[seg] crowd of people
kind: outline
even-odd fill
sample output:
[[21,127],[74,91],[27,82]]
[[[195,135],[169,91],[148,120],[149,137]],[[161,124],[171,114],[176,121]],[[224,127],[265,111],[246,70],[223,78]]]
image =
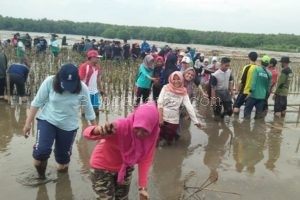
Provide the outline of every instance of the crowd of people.
[[[293,74],[289,65],[290,61],[289,57],[283,57],[279,60],[282,70],[280,74],[276,68],[277,60],[266,55],[262,56],[257,63],[258,55],[255,51],[248,54],[249,63],[241,69],[241,75],[238,86],[234,86],[234,78],[230,66],[231,60],[228,56],[219,59],[215,56],[210,58],[189,48],[185,50],[173,50],[168,46],[163,47],[159,52],[153,44],[152,48],[145,40],[140,48],[138,44],[129,45],[125,39],[123,47],[119,42],[100,41],[99,46],[93,41],[82,38],[82,42],[74,44],[73,49],[86,54],[87,60],[78,67],[71,63],[62,65],[56,75],[48,77],[41,85],[33,101],[23,130],[24,135],[28,137],[32,123],[39,109],[41,110],[37,117],[37,133],[36,140],[33,150],[34,165],[41,179],[45,178],[45,172],[53,143],[55,147],[55,159],[58,165],[58,172],[67,172],[72,152],[72,147],[78,127],[78,112],[81,107],[86,119],[90,121],[92,125],[86,128],[83,133],[86,138],[99,141],[92,154],[90,162],[91,166],[93,188],[99,199],[127,199],[134,165],[138,164],[139,174],[139,193],[141,199],[148,199],[147,186],[148,173],[157,145],[171,144],[180,138],[180,128],[183,120],[189,118],[197,128],[202,128],[191,101],[196,97],[206,98],[213,107],[214,117],[218,119],[235,114],[239,114],[241,106],[245,105],[244,112],[244,120],[250,119],[253,108],[255,107],[255,119],[263,117],[268,108],[268,99],[271,95],[275,102],[273,114],[277,117],[284,117],[287,106],[287,98],[289,87]],[[100,101],[99,95],[103,95],[101,75],[101,68],[98,62],[101,57],[118,60],[141,57],[143,60],[136,75],[134,111],[125,118],[109,123],[97,125],[95,119],[99,111]],[[7,67],[7,59],[3,51],[0,55],[0,98],[4,99],[6,74],[9,74],[10,90],[16,85],[19,97],[25,97],[24,85],[28,76],[29,68],[26,57],[18,52],[18,48],[28,48],[17,34],[11,42],[17,45],[17,52],[20,62]],[[53,56],[58,56],[59,50],[57,35],[53,34],[50,40],[50,48]],[[196,95],[195,90],[199,90],[200,96]]]

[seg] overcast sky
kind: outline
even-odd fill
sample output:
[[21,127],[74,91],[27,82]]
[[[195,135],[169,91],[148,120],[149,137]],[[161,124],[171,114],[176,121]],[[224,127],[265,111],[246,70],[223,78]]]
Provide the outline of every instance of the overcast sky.
[[168,27],[209,31],[240,32],[257,33],[287,33],[300,35],[300,27],[299,23],[300,15],[300,1],[296,0],[285,0],[281,1],[271,0],[43,0],[0,0],[0,14],[3,16],[38,19],[44,18],[58,20],[69,20],[79,22],[98,22],[111,24],[143,26]]

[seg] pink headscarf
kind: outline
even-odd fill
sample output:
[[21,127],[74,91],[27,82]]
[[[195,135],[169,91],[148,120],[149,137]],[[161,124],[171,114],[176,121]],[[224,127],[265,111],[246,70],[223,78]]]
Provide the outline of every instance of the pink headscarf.
[[[184,81],[182,73],[178,71],[173,72],[171,75],[170,75],[168,79],[169,83],[166,86],[166,91],[168,91],[174,93],[178,95],[183,96],[187,95],[187,90],[184,86]],[[176,75],[180,78],[181,82],[181,86],[178,88],[174,86],[174,82],[173,80],[175,75]]]
[[[136,164],[145,158],[156,143],[159,135],[160,130],[159,125],[159,115],[158,110],[154,102],[150,102],[145,104],[141,105],[132,113],[126,118],[122,119],[116,121],[118,138],[120,149],[121,154],[123,161],[121,168],[118,173],[118,183],[123,183],[126,172],[126,167],[132,166]],[[145,129],[150,135],[143,138],[139,138],[133,133],[133,128],[138,128],[140,127]]]

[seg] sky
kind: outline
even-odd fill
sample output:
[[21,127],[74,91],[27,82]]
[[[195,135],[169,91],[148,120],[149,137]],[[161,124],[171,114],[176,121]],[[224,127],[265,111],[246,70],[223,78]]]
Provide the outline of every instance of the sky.
[[270,0],[13,0],[0,0],[0,15],[18,18],[23,18],[40,19],[45,18],[55,20],[68,20],[78,22],[97,22],[111,24],[138,26],[169,27],[205,31],[239,32],[246,33],[274,33],[272,34],[284,33],[300,35],[300,28],[299,24],[300,14],[300,1],[296,0],[286,0],[282,1]]

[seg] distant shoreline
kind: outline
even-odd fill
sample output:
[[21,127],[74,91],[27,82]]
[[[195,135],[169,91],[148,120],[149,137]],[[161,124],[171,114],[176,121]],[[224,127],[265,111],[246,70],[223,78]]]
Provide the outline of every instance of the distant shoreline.
[[[151,41],[147,40],[151,46],[153,43],[159,47],[165,46],[163,45],[168,45],[172,48],[186,49],[188,47],[195,48],[197,52],[202,52],[207,55],[211,56],[213,52],[217,52],[218,56],[231,56],[243,58],[247,58],[247,54],[251,51],[255,51],[259,54],[262,55],[266,54],[272,57],[280,58],[282,56],[289,56],[293,60],[300,61],[300,53],[282,52],[263,50],[254,49],[248,48],[226,47],[222,46],[204,45],[198,44],[182,44],[170,43],[158,41]],[[32,38],[40,36],[44,36],[49,41],[51,33],[33,32],[16,31],[4,30],[0,30],[0,40],[2,41],[6,39],[11,39],[15,33],[19,32],[22,35],[29,33]],[[58,39],[61,40],[63,36],[67,37],[68,46],[72,46],[74,43],[79,42],[81,38],[87,36],[81,35],[63,34],[57,33]],[[114,38],[105,38],[97,36],[90,36],[89,34],[88,39],[96,39],[98,42],[100,39],[107,40],[118,40],[122,41],[122,39]],[[136,42],[140,43],[144,42],[141,40],[133,39],[129,39],[127,43],[131,44]]]

